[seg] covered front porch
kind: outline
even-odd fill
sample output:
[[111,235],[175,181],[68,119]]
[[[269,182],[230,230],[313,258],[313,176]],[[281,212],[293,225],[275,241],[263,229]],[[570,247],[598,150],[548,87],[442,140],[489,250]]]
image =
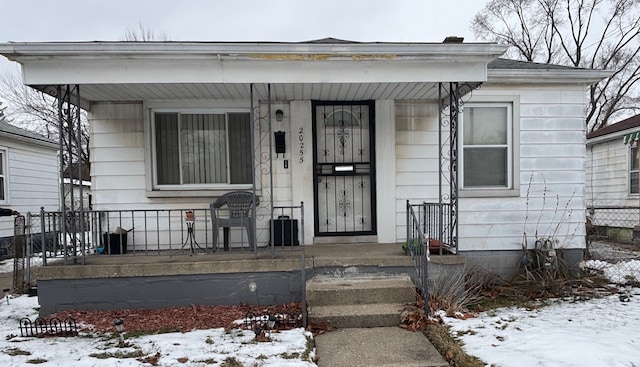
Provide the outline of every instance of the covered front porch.
[[[487,79],[487,63],[504,52],[504,47],[492,44],[465,44],[458,42],[402,44],[394,43],[360,43],[329,39],[298,43],[144,43],[126,42],[16,44],[4,45],[1,53],[23,65],[25,83],[57,98],[61,124],[71,128],[80,121],[80,106],[89,112],[92,194],[91,208],[72,205],[61,212],[108,211],[189,208],[203,210],[218,197],[232,190],[251,191],[258,199],[251,213],[258,246],[271,243],[270,224],[274,217],[273,206],[305,205],[302,213],[289,219],[306,218],[300,232],[305,244],[332,242],[337,238],[350,237],[345,242],[393,243],[406,240],[405,199],[450,205],[447,233],[429,231],[430,237],[457,247],[457,135],[459,107],[464,96]],[[185,135],[163,141],[173,124],[186,124],[196,117],[180,119],[182,115],[211,117],[224,116],[223,131],[231,137],[231,125],[247,130],[246,139],[233,142],[231,138],[214,155],[226,161],[226,168],[205,167],[203,161],[189,161]],[[436,110],[433,126],[418,128],[432,133],[418,144],[436,146],[427,159],[438,173],[421,179],[399,164],[419,162],[410,151],[412,142],[400,147],[398,129],[406,128],[400,110]],[[68,146],[62,158],[72,162],[88,147]],[[199,170],[208,172],[206,177],[196,174],[186,177]],[[247,145],[247,158],[238,158]],[[366,118],[370,126],[356,130],[362,124]],[[121,226],[126,229],[134,227],[132,223]],[[342,160],[324,159],[334,155]],[[411,192],[401,192],[412,185]],[[245,124],[243,114],[250,115]]]

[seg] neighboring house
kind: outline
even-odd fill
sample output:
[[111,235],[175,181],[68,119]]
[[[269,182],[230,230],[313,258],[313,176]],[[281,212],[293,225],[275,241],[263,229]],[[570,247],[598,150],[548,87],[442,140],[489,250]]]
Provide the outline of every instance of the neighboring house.
[[[70,210],[80,210],[81,204],[80,198],[82,197],[82,206],[83,210],[89,210],[91,207],[91,186],[90,169],[85,165],[79,165],[75,163],[63,171],[64,183],[64,189],[65,195],[64,200],[66,208]],[[78,170],[82,171],[82,179],[78,180],[79,175]]]
[[640,115],[636,115],[592,132],[587,135],[587,157],[585,166],[586,176],[586,192],[585,199],[588,208],[594,207],[589,214],[592,218],[596,226],[614,228],[625,228],[628,230],[615,232],[606,235],[625,241],[632,240],[632,229],[640,223],[638,209],[627,209],[623,207],[640,207],[639,166],[638,146],[637,142],[640,138]]
[[[587,86],[609,76],[608,72],[500,59],[507,46],[485,43],[362,43],[329,39],[299,43],[167,42],[0,43],[0,53],[22,65],[25,84],[52,94],[59,85],[78,85],[81,105],[89,111],[93,209],[205,208],[220,195],[233,190],[255,190],[261,200],[257,224],[259,245],[269,242],[269,205],[297,205],[304,201],[304,243],[402,243],[406,237],[406,200],[415,203],[457,200],[458,208],[451,217],[458,226],[452,239],[470,264],[478,264],[497,272],[514,272],[522,257],[523,242],[531,248],[536,238],[553,238],[573,263],[581,259],[585,247],[584,228],[585,95]],[[285,152],[276,154],[271,139],[274,131],[284,132]]]
[[[66,178],[65,176],[64,180],[65,194],[65,205],[68,209],[72,208],[75,210],[80,210],[81,202],[80,198],[82,198],[82,206],[84,210],[89,210],[91,207],[91,182],[87,180],[79,181],[81,180]],[[73,194],[70,192],[73,191]]]
[[[59,193],[58,144],[39,135],[3,122],[0,126],[0,207],[16,210],[22,214],[29,212],[39,213],[43,206],[46,210],[58,210],[60,205]],[[0,221],[0,256],[7,254],[14,232],[14,217],[2,217]]]

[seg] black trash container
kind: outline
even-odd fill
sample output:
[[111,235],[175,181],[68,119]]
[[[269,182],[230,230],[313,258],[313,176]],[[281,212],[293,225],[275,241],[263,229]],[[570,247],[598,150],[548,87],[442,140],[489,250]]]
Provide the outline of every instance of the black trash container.
[[109,233],[105,232],[103,235],[103,241],[102,245],[104,250],[103,249],[103,254],[126,254],[127,248],[127,233]]

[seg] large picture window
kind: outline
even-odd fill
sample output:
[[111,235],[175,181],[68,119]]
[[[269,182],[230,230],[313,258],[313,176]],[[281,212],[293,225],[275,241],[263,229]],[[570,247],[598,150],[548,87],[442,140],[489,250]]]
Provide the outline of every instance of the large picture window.
[[462,189],[511,189],[513,185],[513,161],[513,128],[512,105],[508,103],[465,104],[461,129],[461,171]]
[[217,185],[252,184],[250,113],[244,112],[206,113],[172,112],[154,112],[155,163],[156,181],[157,185]]
[[637,194],[640,192],[639,185],[639,180],[638,147],[636,146],[632,146],[629,151],[630,151],[629,160],[629,194]]

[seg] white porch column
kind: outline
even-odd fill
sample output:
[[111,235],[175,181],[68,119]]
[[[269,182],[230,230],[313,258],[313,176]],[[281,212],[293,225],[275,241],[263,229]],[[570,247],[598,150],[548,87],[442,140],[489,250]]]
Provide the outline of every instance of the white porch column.
[[396,243],[396,228],[397,224],[396,211],[396,171],[395,148],[395,102],[392,100],[377,100],[375,106],[375,139],[376,171],[377,235],[379,243]]
[[290,101],[290,108],[291,132],[291,164],[292,186],[292,205],[298,205],[302,200],[304,203],[304,245],[313,245],[314,229],[313,162],[313,152],[312,109],[310,101]]

